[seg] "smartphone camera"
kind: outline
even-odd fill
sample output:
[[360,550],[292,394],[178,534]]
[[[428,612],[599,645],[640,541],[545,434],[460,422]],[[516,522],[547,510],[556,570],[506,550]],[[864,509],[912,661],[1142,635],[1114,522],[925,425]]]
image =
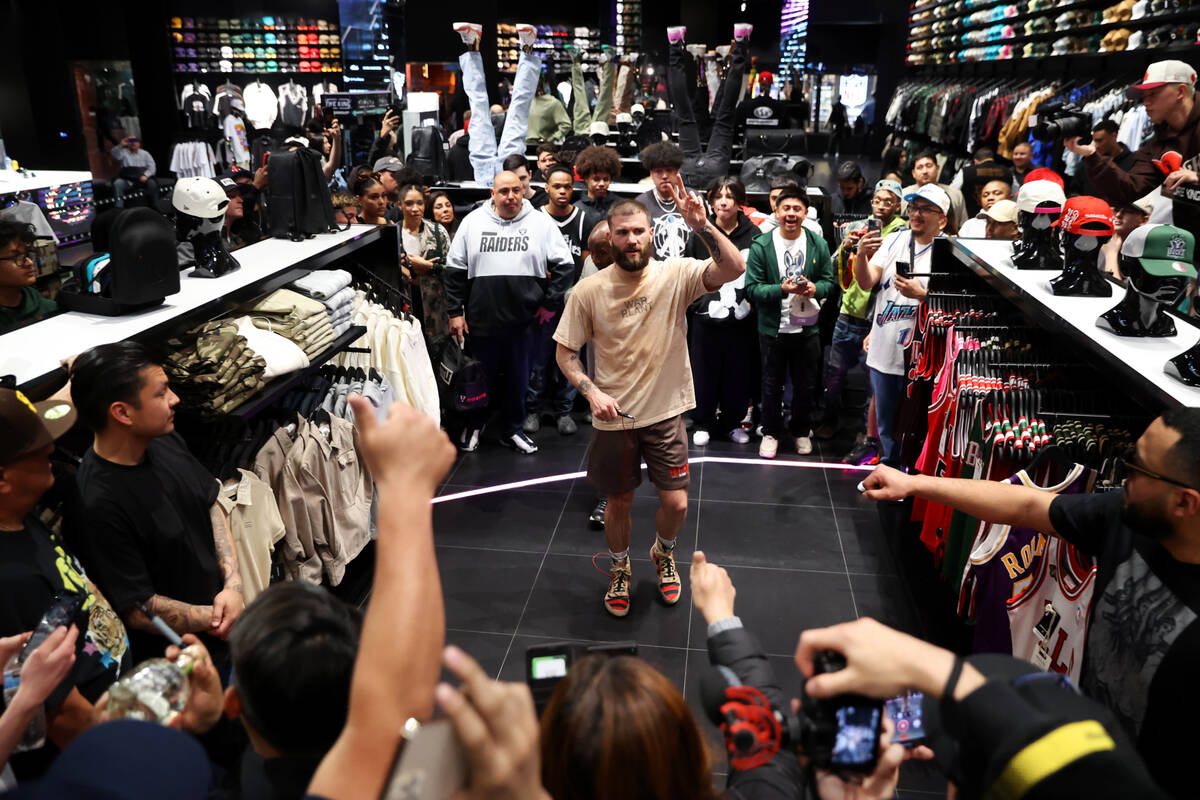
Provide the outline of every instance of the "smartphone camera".
[[537,712],[540,716],[558,684],[569,672],[572,664],[589,655],[597,654],[614,655],[637,655],[637,643],[630,641],[587,646],[564,642],[530,646],[526,652],[526,678],[532,694]]
[[[828,765],[830,769],[840,772],[869,773],[876,767],[884,710],[884,702],[852,693],[817,701],[805,695],[802,699],[802,708],[806,710],[813,732],[804,745],[805,750],[815,763]],[[837,671],[846,666],[845,657],[831,649],[815,652],[813,659],[814,675]]]
[[881,232],[882,226],[882,221],[877,218],[873,217],[867,220],[867,229],[869,233],[877,233]]
[[911,265],[906,261],[897,261],[895,264],[896,275],[906,278],[910,278],[912,273],[911,269]]
[[919,692],[908,692],[885,702],[886,713],[893,723],[894,731],[893,740],[906,747],[910,748],[923,743],[925,736],[922,719],[922,708],[923,694]]

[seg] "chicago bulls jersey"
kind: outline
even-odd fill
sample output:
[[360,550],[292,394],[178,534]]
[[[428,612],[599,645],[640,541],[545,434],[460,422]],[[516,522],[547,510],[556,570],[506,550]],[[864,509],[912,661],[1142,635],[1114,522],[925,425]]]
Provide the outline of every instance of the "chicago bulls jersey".
[[[959,600],[959,614],[975,621],[973,651],[1007,653],[1035,663],[1040,650],[1032,644],[1033,629],[1042,622],[1043,604],[1038,604],[1038,613],[1033,611],[1034,597],[1046,597],[1056,613],[1058,619],[1049,619],[1039,665],[1046,670],[1051,667],[1054,648],[1051,639],[1065,633],[1071,646],[1064,671],[1077,680],[1082,654],[1082,643],[1095,569],[1070,546],[1045,532],[990,523],[982,525],[963,572]],[[1095,474],[1077,463],[1062,482],[1050,487],[1037,486],[1023,470],[1006,480],[1010,483],[1059,494],[1085,493],[1090,490]],[[1082,618],[1075,629],[1078,603],[1083,603]]]

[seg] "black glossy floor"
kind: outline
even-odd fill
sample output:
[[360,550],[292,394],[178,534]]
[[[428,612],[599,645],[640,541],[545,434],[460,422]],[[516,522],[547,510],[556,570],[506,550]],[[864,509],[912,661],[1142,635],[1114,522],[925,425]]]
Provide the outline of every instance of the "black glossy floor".
[[[555,641],[637,641],[640,654],[682,688],[709,740],[716,773],[727,770],[719,731],[704,718],[697,703],[698,675],[707,662],[704,619],[690,606],[686,567],[694,549],[702,549],[710,560],[727,568],[737,589],[736,612],[767,649],[785,689],[798,694],[800,679],[791,657],[800,631],[870,615],[900,629],[916,633],[917,617],[887,544],[883,541],[875,508],[855,491],[861,472],[754,465],[706,463],[693,465],[688,518],[676,549],[686,592],[675,607],[667,607],[658,599],[649,551],[653,538],[657,495],[646,481],[635,498],[631,552],[634,577],[631,613],[624,619],[611,618],[601,605],[608,578],[593,568],[592,555],[605,553],[597,562],[605,567],[608,552],[602,532],[590,530],[585,520],[598,497],[583,478],[437,504],[433,517],[446,608],[447,640],[471,653],[491,675],[510,681],[524,681],[524,653],[527,646]],[[439,494],[585,470],[589,427],[582,424],[577,435],[562,438],[551,426],[535,436],[541,451],[529,457],[504,449],[488,436],[477,453],[461,455]],[[944,783],[918,765],[906,765],[899,797],[942,796]],[[757,458],[757,438],[750,444],[714,443],[691,454]],[[820,443],[810,459],[837,461],[852,442],[839,439]]]

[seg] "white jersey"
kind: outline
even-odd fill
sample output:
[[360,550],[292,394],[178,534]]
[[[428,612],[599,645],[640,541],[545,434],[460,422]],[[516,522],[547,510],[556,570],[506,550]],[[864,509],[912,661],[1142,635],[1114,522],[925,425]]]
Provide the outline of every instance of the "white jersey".
[[1066,675],[1074,684],[1078,685],[1086,640],[1087,627],[1097,571],[1094,565],[1080,563],[1076,550],[1059,537],[1050,537],[1037,571],[1026,588],[1009,601],[1007,609],[1014,656],[1028,661],[1041,669]]

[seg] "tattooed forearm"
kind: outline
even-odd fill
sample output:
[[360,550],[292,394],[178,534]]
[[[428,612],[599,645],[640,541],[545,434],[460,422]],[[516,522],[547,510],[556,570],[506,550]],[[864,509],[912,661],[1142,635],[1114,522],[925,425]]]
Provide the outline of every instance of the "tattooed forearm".
[[593,382],[585,376],[580,382],[577,387],[580,394],[582,394],[585,398],[596,388]]
[[[202,632],[210,629],[213,607],[193,605],[155,594],[151,596],[144,605],[151,614],[160,618],[175,632],[181,634]],[[125,622],[130,628],[157,634],[158,630],[140,609],[134,608],[125,614]]]
[[710,223],[703,228],[698,234],[708,249],[714,263],[721,264],[723,259],[715,228]]
[[209,509],[213,531],[214,543],[218,562],[221,568],[225,587],[241,592],[242,588],[242,582],[239,570],[237,557],[227,519],[219,504],[215,504]]

